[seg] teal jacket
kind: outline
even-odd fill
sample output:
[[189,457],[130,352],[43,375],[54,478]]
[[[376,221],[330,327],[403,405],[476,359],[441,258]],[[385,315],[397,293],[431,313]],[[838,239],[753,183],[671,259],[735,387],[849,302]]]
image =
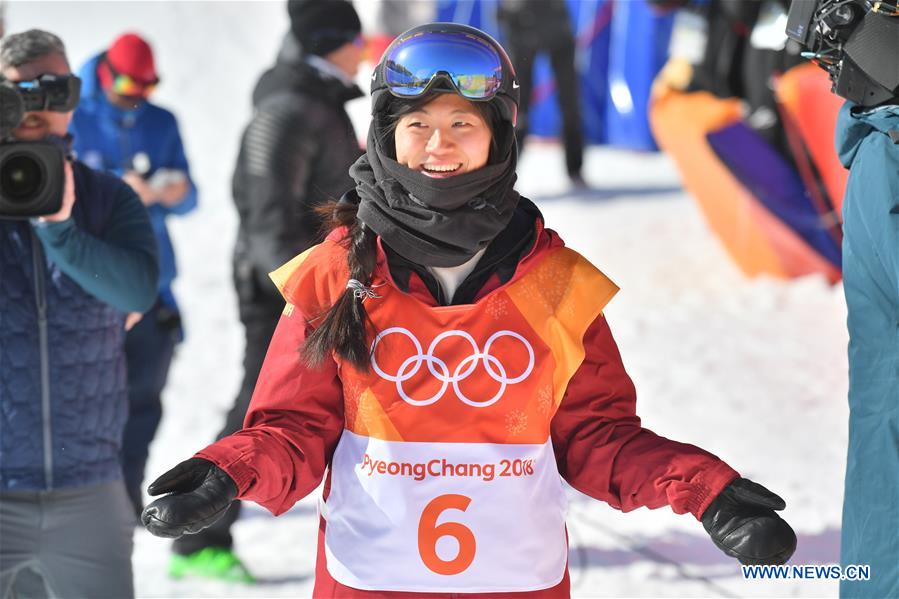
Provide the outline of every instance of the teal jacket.
[[841,111],[836,131],[836,144],[842,163],[851,170],[843,206],[844,226],[843,257],[844,289],[848,307],[849,351],[849,444],[845,489],[841,549],[842,564],[870,564],[872,580],[865,582],[841,582],[841,597],[899,597],[899,106],[889,106],[862,113],[853,112],[853,104],[847,103]]

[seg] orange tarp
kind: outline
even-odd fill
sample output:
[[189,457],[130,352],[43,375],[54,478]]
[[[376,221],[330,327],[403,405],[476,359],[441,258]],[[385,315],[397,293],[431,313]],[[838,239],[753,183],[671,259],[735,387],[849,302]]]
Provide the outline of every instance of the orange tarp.
[[766,274],[781,278],[789,278],[812,273],[823,273],[831,281],[840,280],[840,272],[815,251],[753,196],[720,160],[707,140],[707,134],[741,121],[741,102],[736,98],[720,99],[706,92],[683,93],[662,85],[656,85],[650,112],[650,121],[657,143],[677,164],[686,188],[696,200],[709,224],[739,267],[749,276]]
[[804,143],[810,154],[834,205],[836,215],[841,217],[842,202],[848,177],[848,172],[839,161],[834,144],[834,135],[838,113],[844,101],[838,96],[830,92],[831,84],[828,74],[820,68],[812,64],[802,64],[791,69],[779,78],[776,88],[777,98],[797,127]]

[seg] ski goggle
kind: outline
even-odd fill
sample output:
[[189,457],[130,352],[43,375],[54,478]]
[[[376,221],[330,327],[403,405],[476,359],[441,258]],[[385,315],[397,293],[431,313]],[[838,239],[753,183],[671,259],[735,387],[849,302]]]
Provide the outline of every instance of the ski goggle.
[[116,94],[124,96],[139,96],[145,98],[152,94],[158,84],[158,80],[151,82],[139,82],[127,75],[121,74],[117,74],[113,80],[112,89]]
[[383,80],[390,92],[396,97],[411,98],[423,95],[439,80],[448,81],[460,95],[470,100],[490,100],[503,88],[505,75],[502,58],[496,49],[480,38],[461,32],[429,32],[414,34],[393,44],[383,62]]
[[115,69],[108,59],[103,61],[111,76],[111,83],[110,88],[115,94],[123,96],[148,98],[155,89],[159,82],[159,78],[146,82],[137,80],[127,74],[121,73]]

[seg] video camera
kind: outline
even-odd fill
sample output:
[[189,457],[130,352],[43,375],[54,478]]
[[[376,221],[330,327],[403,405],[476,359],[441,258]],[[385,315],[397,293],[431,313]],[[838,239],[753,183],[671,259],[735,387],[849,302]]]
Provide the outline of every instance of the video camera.
[[11,137],[12,132],[21,122],[25,113],[32,111],[46,111],[67,112],[73,110],[79,101],[81,80],[73,75],[60,75],[44,74],[31,81],[12,82],[0,76],[0,219],[24,219],[52,214],[61,209],[64,186],[64,165],[68,152],[65,141],[55,137],[40,141],[17,141]]
[[899,0],[793,0],[788,17],[786,34],[810,50],[802,54],[829,72],[835,93],[863,107],[873,107],[899,97]]

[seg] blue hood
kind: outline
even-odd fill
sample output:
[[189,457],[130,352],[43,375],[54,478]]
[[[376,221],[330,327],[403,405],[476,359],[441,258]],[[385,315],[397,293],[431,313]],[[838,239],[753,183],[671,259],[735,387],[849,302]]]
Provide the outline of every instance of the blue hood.
[[846,168],[850,168],[862,142],[874,129],[886,133],[891,130],[899,130],[899,106],[895,105],[882,106],[865,112],[852,112],[857,106],[851,102],[846,102],[840,111],[837,124],[835,136],[836,148],[841,162]]
[[88,100],[93,100],[98,95],[103,95],[97,75],[97,64],[102,54],[97,54],[82,65],[77,74],[82,79],[81,92],[81,101]]

